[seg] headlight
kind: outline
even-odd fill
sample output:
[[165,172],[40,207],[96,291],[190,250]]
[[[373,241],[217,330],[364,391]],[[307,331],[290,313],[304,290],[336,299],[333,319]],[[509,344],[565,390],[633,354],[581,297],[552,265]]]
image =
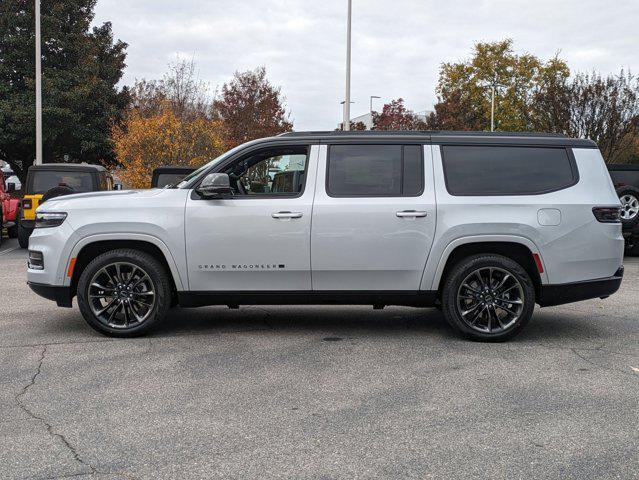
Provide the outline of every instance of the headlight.
[[67,217],[67,213],[61,212],[36,212],[35,228],[43,228],[56,227],[62,224]]

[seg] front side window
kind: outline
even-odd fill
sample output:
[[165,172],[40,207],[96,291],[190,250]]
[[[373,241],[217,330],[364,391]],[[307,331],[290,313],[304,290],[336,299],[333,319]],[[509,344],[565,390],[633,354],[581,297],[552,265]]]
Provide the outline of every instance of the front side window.
[[413,196],[419,196],[423,190],[424,181],[422,149],[421,145],[331,145],[329,153],[327,183],[327,191],[330,196],[337,197],[369,197],[386,196],[390,197]]
[[302,193],[305,182],[308,154],[308,146],[291,146],[289,147],[277,147],[260,150],[236,161],[224,171],[229,175],[231,187],[236,196],[254,197],[267,195],[284,196],[296,196]]
[[578,176],[576,168],[566,148],[548,147],[475,146],[448,145],[442,147],[442,154],[446,185],[450,194],[458,196],[525,195],[543,194],[572,186],[576,183]]

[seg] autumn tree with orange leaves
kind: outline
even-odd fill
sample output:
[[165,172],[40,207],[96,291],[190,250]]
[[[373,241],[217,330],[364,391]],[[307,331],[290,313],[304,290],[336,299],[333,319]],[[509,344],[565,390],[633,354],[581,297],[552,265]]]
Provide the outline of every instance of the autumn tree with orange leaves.
[[162,166],[187,166],[198,167],[222,153],[227,148],[224,139],[222,122],[212,116],[212,104],[208,96],[208,86],[196,78],[193,62],[183,61],[169,66],[169,73],[160,81],[138,81],[132,90],[132,103],[123,126],[114,128],[113,137],[117,158],[122,167],[117,173],[127,187],[134,188],[149,188],[153,169]]

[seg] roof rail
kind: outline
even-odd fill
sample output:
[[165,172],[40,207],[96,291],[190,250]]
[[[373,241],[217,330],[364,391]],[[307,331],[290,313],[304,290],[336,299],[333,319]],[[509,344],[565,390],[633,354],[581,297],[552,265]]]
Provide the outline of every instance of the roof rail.
[[286,132],[278,135],[278,137],[294,137],[317,136],[410,136],[439,135],[469,136],[506,137],[540,137],[563,138],[568,138],[565,134],[557,133],[523,132],[495,132],[473,131],[414,131],[402,130],[390,131],[378,130],[356,131],[341,131],[310,131]]

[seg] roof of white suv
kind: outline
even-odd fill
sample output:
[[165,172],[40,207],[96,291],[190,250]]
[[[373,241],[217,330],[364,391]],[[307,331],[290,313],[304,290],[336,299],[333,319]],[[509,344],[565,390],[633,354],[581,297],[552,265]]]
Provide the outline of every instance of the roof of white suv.
[[324,140],[332,142],[346,140],[351,141],[355,139],[370,141],[382,140],[389,141],[416,141],[428,143],[446,144],[507,145],[535,145],[560,146],[586,148],[597,148],[596,142],[586,139],[574,139],[562,134],[526,132],[480,132],[458,131],[309,131],[307,132],[290,132],[281,134],[276,138],[287,138],[299,140],[304,139],[320,141]]

